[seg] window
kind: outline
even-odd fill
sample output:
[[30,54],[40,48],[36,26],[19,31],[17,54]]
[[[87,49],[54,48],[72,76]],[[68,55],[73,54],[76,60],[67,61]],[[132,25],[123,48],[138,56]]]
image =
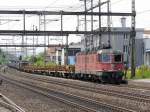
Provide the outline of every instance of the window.
[[107,63],[111,61],[111,58],[109,54],[101,54],[100,56],[100,60],[103,62]]
[[123,52],[126,52],[126,49],[124,44],[123,48]]
[[124,34],[124,40],[127,40],[128,39],[128,35],[126,34]]
[[56,60],[56,56],[52,56],[52,60]]
[[118,55],[114,55],[114,62],[118,62],[116,63],[122,62],[122,57],[119,53]]
[[128,52],[128,47],[129,46],[125,45],[123,47],[123,52],[126,53]]
[[58,56],[58,61],[61,61],[61,56]]

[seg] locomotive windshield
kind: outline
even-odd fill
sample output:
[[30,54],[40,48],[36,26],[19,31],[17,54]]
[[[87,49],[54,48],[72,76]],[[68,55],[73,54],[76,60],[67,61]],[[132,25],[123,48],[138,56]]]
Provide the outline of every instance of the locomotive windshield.
[[121,61],[122,63],[122,58],[121,54],[115,54],[114,57],[114,62],[120,63]]
[[112,60],[111,59],[110,54],[102,54],[100,55],[101,61],[101,62],[108,63]]

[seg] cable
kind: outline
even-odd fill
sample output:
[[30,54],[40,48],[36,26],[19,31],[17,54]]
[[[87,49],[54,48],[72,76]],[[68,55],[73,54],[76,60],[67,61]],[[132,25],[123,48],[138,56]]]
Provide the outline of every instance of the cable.
[[45,10],[49,7],[55,4],[58,0],[56,0],[54,1],[45,7],[44,10]]
[[139,12],[136,13],[139,14],[150,13],[150,8],[149,10],[146,10]]
[[112,2],[111,5],[113,5],[119,3],[123,1],[126,1],[124,0],[117,0],[119,1]]

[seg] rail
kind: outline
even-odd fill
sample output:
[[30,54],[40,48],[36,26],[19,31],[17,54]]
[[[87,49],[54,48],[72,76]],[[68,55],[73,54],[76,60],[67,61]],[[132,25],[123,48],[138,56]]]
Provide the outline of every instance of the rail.
[[[52,83],[58,85],[69,87],[82,90],[93,92],[97,93],[102,94],[108,95],[115,96],[122,98],[124,98],[137,101],[142,102],[150,103],[150,96],[143,94],[136,93],[125,91],[127,92],[123,91],[120,91],[120,89],[126,89],[126,90],[129,88],[125,87],[123,88],[111,86],[110,85],[106,86],[106,85],[102,87],[101,85],[99,88],[95,88],[87,86],[84,86],[76,84],[69,83],[65,82],[63,82],[56,80],[51,80],[46,78],[48,77],[43,77],[43,78],[36,76],[38,77],[35,77],[31,75],[26,75],[28,76],[22,75],[23,77],[28,78],[35,80],[36,80],[47,83]],[[105,86],[108,87],[110,88],[105,88]],[[136,90],[135,88],[134,90]],[[116,89],[113,89],[114,88]]]
[[25,112],[22,108],[17,105],[12,101],[8,98],[2,94],[0,94],[0,97],[2,101],[0,101],[0,105],[6,108],[7,108],[13,112]]
[[49,97],[52,97],[57,99],[65,103],[70,104],[74,106],[79,108],[80,110],[82,107],[82,110],[90,112],[96,112],[100,110],[98,109],[103,109],[108,111],[112,110],[110,111],[119,112],[135,112],[135,111],[128,109],[124,109],[126,108],[116,106],[109,104],[108,104],[98,101],[93,100],[88,98],[84,98],[80,96],[78,96],[71,94],[63,92],[57,91],[54,90],[43,86],[44,85],[34,84],[33,82],[21,81],[20,81],[16,79],[11,79],[3,75],[4,80],[6,80],[14,84],[20,85],[21,86],[35,91],[43,94]]

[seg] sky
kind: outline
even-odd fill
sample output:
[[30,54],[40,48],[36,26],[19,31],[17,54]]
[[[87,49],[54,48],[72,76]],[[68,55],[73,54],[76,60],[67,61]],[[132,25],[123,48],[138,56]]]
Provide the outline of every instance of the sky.
[[[15,10],[19,9],[36,10],[70,10],[82,10],[84,8],[83,5],[83,1],[75,0],[1,0],[0,3],[0,9],[11,9]],[[150,5],[150,0],[135,0],[136,2],[136,7],[137,15],[136,20],[137,25],[135,26],[139,27],[150,28],[150,24],[149,20],[150,16],[150,11],[147,10],[150,10],[149,3]],[[111,0],[112,4],[112,11],[126,11],[131,9],[130,6],[131,8],[130,2],[131,4],[131,0]],[[97,3],[98,0],[94,0],[94,3]],[[104,1],[106,0],[102,0],[100,1]],[[142,12],[144,13],[139,13]]]
[[[0,10],[39,10],[58,11],[62,10],[65,11],[83,11],[84,9],[83,1],[79,0],[0,0]],[[137,14],[136,19],[136,27],[139,28],[143,28],[150,29],[150,10],[149,3],[150,5],[150,0],[135,0],[136,2],[136,10]],[[14,15],[0,15],[0,19],[7,19],[20,20],[18,21],[11,21],[13,22],[0,21],[0,30],[5,29],[23,29],[22,20],[22,16]],[[114,12],[131,12],[131,0],[111,0],[111,11]],[[77,25],[77,21],[75,17],[67,16],[65,16],[64,19],[64,30],[75,30]],[[29,15],[26,18],[26,29],[29,30],[35,29],[35,27],[36,25],[38,29],[38,18],[37,16]],[[58,21],[54,22],[49,22],[46,27],[47,27],[47,30],[56,30],[60,29],[60,22]],[[120,26],[120,18],[122,17],[117,18],[113,17],[112,20],[112,26]],[[79,37],[75,35],[71,35],[70,42],[72,41],[76,42],[81,40],[80,39]],[[60,17],[58,16],[47,16],[46,19],[50,19],[53,20],[57,19],[60,20]],[[80,23],[80,30],[84,30],[84,23],[82,20]],[[103,16],[102,25],[105,26],[106,24],[106,20],[108,20],[104,17]],[[130,23],[131,18],[127,18],[127,26],[131,26],[131,21]],[[102,6],[102,11],[106,11],[106,6]],[[94,27],[97,28],[98,26],[98,22],[94,23]],[[93,0],[95,6],[98,2],[98,0]],[[88,1],[87,6],[90,7],[89,0],[86,1]],[[44,28],[42,24],[41,26],[41,30],[45,29]],[[88,23],[88,27],[90,30],[90,23]],[[17,36],[15,41],[17,42],[18,38]],[[101,0],[103,2],[107,0]],[[80,19],[84,19],[82,16]],[[42,38],[40,42],[43,42]],[[98,18],[93,18],[96,19]]]

